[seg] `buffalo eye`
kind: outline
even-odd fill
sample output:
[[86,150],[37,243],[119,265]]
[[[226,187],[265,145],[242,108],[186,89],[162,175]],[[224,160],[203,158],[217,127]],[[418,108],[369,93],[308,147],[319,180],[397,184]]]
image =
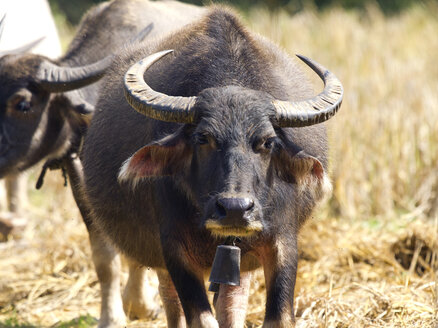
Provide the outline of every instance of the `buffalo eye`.
[[194,143],[200,145],[205,145],[209,143],[209,137],[205,134],[204,134],[199,133],[194,135]]
[[32,108],[32,104],[33,94],[29,89],[25,88],[21,88],[11,95],[7,101],[7,107],[11,110],[16,112],[25,113],[29,112]]
[[29,101],[23,100],[21,100],[15,105],[15,109],[22,112],[27,112],[31,109],[31,105]]
[[267,152],[271,151],[277,146],[278,142],[278,138],[276,137],[270,137],[259,140],[256,144],[254,148],[256,152]]
[[270,150],[274,148],[275,142],[275,136],[274,138],[270,138],[266,139],[263,145],[265,149],[269,149]]

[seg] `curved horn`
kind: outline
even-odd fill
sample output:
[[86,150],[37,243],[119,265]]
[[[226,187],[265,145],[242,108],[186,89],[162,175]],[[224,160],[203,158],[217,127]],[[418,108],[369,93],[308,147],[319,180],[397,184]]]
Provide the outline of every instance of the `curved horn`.
[[135,36],[130,40],[130,43],[134,44],[135,43],[140,43],[144,41],[147,36],[151,33],[154,27],[154,23],[153,22],[149,24]]
[[112,63],[113,55],[109,55],[101,60],[89,65],[77,67],[67,67],[59,66],[48,61],[43,61],[40,65],[36,79],[47,91],[54,92],[66,92],[86,86],[95,82],[102,78],[105,72]]
[[276,118],[280,127],[299,127],[308,126],[323,122],[329,119],[336,114],[341,105],[343,97],[343,88],[341,82],[329,71],[324,67],[316,62],[304,56],[296,55],[317,73],[324,83],[324,89],[320,94],[313,98],[301,101],[286,101],[274,100],[273,104],[276,110]]
[[144,74],[149,67],[164,56],[174,51],[168,50],[153,54],[147,57],[130,67],[124,78],[125,96],[129,104],[138,112],[144,115],[161,121],[185,123],[193,123],[195,118],[195,112],[193,108],[197,98],[194,96],[190,97],[170,96],[153,90],[144,80]]

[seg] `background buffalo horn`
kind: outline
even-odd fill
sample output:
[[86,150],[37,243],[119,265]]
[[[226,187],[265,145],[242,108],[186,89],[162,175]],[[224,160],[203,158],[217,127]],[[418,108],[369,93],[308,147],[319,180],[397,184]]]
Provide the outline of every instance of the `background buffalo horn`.
[[191,97],[169,96],[155,91],[147,85],[144,79],[144,74],[149,67],[164,56],[174,51],[168,50],[153,54],[138,62],[129,68],[124,78],[125,96],[128,102],[135,110],[144,115],[161,121],[185,123],[193,123],[195,118],[195,114],[193,107],[196,101],[196,97]]
[[4,22],[6,15],[7,14],[4,14],[0,21],[0,41],[1,39],[4,28],[5,24],[4,26]]
[[147,36],[151,33],[154,27],[154,23],[153,22],[149,24],[135,36],[128,42],[133,43],[131,44],[139,43],[143,42]]
[[41,63],[37,75],[37,81],[45,90],[52,92],[65,92],[80,88],[93,83],[102,78],[106,70],[112,63],[113,56],[109,55],[101,60],[89,65],[77,67],[65,67],[54,64],[46,60]]
[[273,104],[276,110],[276,119],[280,127],[300,127],[312,125],[326,121],[336,114],[341,105],[343,97],[343,88],[341,82],[337,79],[335,75],[328,71],[325,67],[310,59],[300,55],[296,55],[317,73],[324,82],[324,89],[320,94],[313,98],[301,101],[286,101],[274,100]]

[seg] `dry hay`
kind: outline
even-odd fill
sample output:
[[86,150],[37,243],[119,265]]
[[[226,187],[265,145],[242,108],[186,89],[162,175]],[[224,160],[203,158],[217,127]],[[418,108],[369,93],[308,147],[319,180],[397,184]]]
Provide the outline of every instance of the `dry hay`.
[[[300,257],[295,306],[298,327],[435,327],[437,311],[437,284],[435,271],[437,267],[437,225],[431,221],[399,222],[399,227],[383,226],[377,229],[369,225],[336,219],[312,219],[303,230],[300,241]],[[34,219],[24,234],[24,239],[0,244],[0,323],[14,316],[18,322],[29,323],[38,327],[48,327],[89,314],[97,318],[99,313],[99,288],[90,258],[88,239],[85,228],[79,220],[72,199],[59,193],[55,202],[66,204],[63,210],[53,212],[50,221],[45,214]],[[265,286],[262,272],[258,271],[252,285],[247,327],[261,327],[264,313]],[[134,321],[128,327],[165,327],[164,315],[162,314],[154,322]],[[152,278],[152,284],[156,286],[156,279]]]
[[[384,226],[378,229],[373,229],[362,224],[354,224],[337,220],[325,220],[321,222],[315,221],[307,227],[302,240],[302,251],[320,255],[317,259],[301,260],[299,270],[299,286],[296,301],[296,315],[302,320],[299,327],[436,327],[437,304],[438,242],[437,235],[438,229],[436,224],[426,221],[417,221],[395,231],[394,227]],[[421,242],[412,243],[413,239]],[[311,239],[314,243],[306,243]]]
[[[95,274],[91,262],[88,238],[85,228],[79,219],[79,213],[68,190],[62,187],[62,180],[53,174],[49,174],[45,187],[47,202],[43,204],[44,208],[33,207],[28,211],[33,215],[23,233],[22,239],[9,241],[0,245],[0,314],[0,323],[11,317],[22,323],[30,323],[37,326],[49,326],[65,318],[75,318],[79,313],[90,312],[97,316],[99,291]],[[32,203],[38,203],[38,194],[32,192]],[[30,188],[34,185],[35,179],[31,179]]]

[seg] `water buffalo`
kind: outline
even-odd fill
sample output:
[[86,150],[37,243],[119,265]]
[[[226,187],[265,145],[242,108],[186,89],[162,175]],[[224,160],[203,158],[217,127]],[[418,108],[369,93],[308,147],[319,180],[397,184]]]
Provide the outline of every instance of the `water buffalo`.
[[[126,323],[120,295],[120,281],[119,274],[120,260],[117,252],[105,242],[98,231],[92,228],[87,207],[79,191],[82,183],[82,165],[77,155],[81,147],[94,107],[100,85],[98,81],[104,74],[114,53],[127,42],[140,42],[147,33],[147,40],[164,35],[190,22],[202,12],[202,8],[173,1],[153,2],[145,0],[116,0],[100,4],[90,11],[83,19],[76,35],[64,56],[57,60],[51,60],[43,56],[31,54],[7,54],[0,57],[0,178],[23,171],[41,161],[46,161],[43,171],[47,168],[62,167],[68,175],[74,196],[89,232],[93,260],[101,287],[102,297],[101,317],[99,323],[100,327],[118,326]],[[124,305],[131,315],[140,317],[150,315],[154,311],[140,284],[144,276],[144,269],[134,262],[130,261],[130,275],[124,295]],[[41,186],[43,174],[37,183]]]
[[[0,17],[2,21],[0,29],[0,54],[17,54],[27,52],[44,55],[50,58],[58,58],[61,54],[61,47],[54,21],[47,0],[4,0],[0,9]],[[6,197],[7,201],[6,206],[7,212],[2,213],[2,219],[6,219],[3,224],[11,223],[11,227],[19,228],[24,226],[28,222],[23,216],[27,201],[26,184],[26,180],[25,175],[16,175],[12,174],[5,177]],[[7,230],[5,234],[7,236]]]
[[[251,271],[261,265],[265,274],[267,294],[264,327],[291,327],[294,321],[293,300],[298,258],[297,234],[314,207],[331,188],[327,175],[327,136],[323,122],[332,117],[340,106],[343,95],[342,85],[334,75],[313,60],[301,57],[325,82],[324,90],[314,97],[311,84],[292,59],[270,42],[246,29],[231,10],[214,6],[204,17],[169,37],[152,44],[141,44],[131,47],[116,57],[107,74],[85,142],[82,154],[85,180],[84,194],[92,210],[91,218],[118,248],[143,265],[155,268],[158,274],[161,295],[169,327],[244,327]],[[242,252],[240,286],[221,285],[216,302],[216,319],[212,314],[204,286],[204,274],[210,270],[217,245],[224,243],[230,236],[238,237],[237,244]]]

